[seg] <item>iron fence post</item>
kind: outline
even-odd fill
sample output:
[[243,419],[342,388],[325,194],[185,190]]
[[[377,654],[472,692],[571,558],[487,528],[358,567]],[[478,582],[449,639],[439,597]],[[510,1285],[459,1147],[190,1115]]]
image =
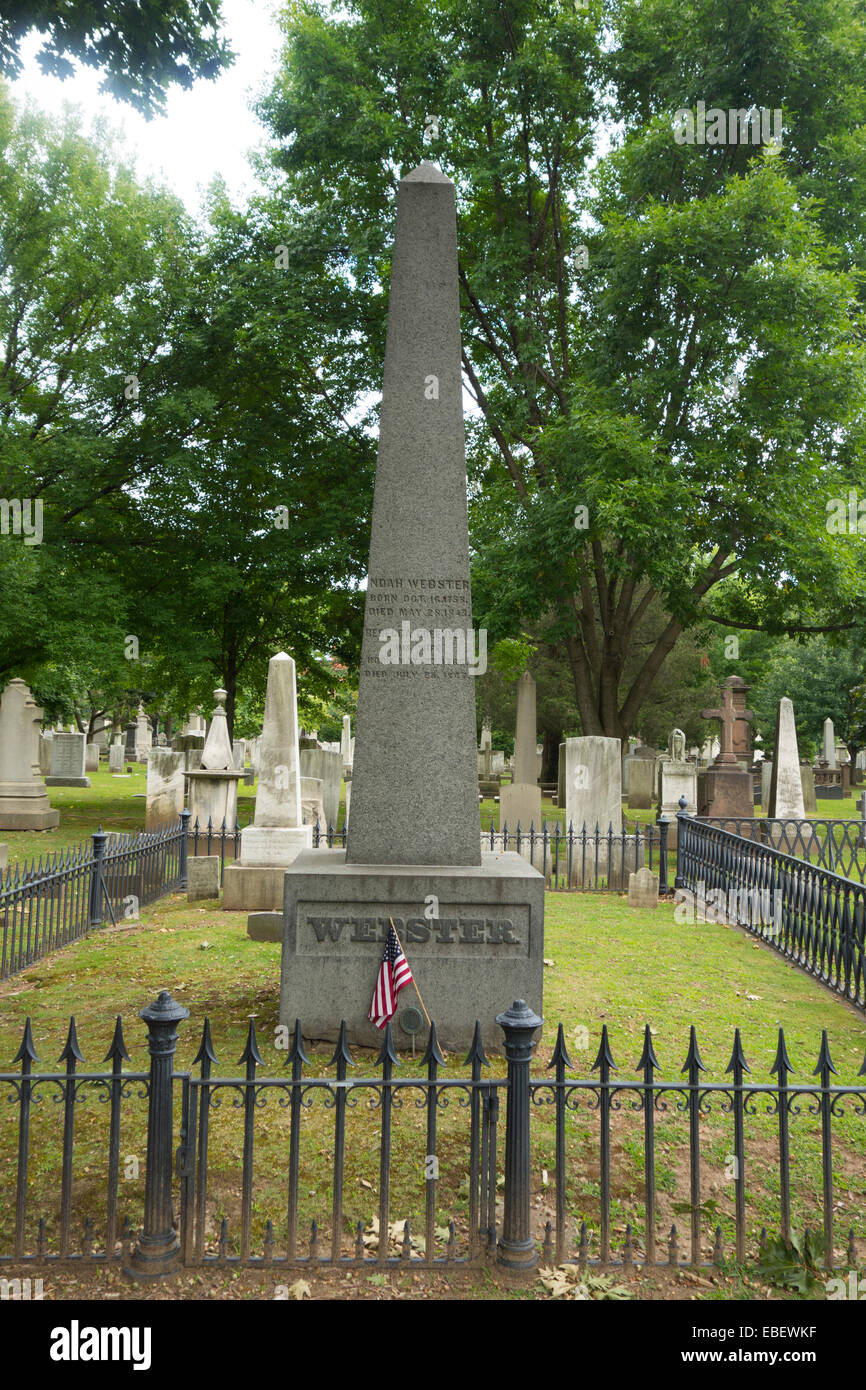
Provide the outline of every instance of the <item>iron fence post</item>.
[[183,808],[180,815],[182,831],[180,846],[179,875],[179,888],[184,891],[188,886],[188,846],[189,824],[192,812],[187,808]]
[[103,920],[102,911],[103,861],[107,836],[100,826],[97,831],[92,833],[92,840],[94,860],[90,885],[89,906],[89,923],[91,927],[98,927]]
[[172,1077],[173,1061],[178,1037],[177,1024],[189,1017],[189,1010],[172,999],[169,991],[161,991],[155,1003],[142,1009],[139,1015],[147,1025],[150,1062],[145,1188],[144,1222],[124,1273],[136,1279],[153,1279],[175,1272],[179,1259],[179,1244],[172,1220],[172,1157],[173,1133]]
[[663,814],[659,821],[659,897],[667,896],[668,891],[668,871],[667,867],[669,820],[667,814]]
[[675,879],[675,889],[680,889],[686,886],[685,876],[683,872],[684,866],[684,845],[687,833],[686,828],[689,818],[686,809],[688,803],[685,797],[681,796],[678,803],[679,807],[677,814],[677,859]]
[[502,1234],[497,1251],[497,1263],[511,1272],[518,1273],[531,1270],[537,1265],[538,1255],[535,1241],[530,1232],[530,1064],[535,1045],[534,1034],[544,1021],[522,1000],[516,1000],[507,1011],[495,1018],[505,1035],[505,1050],[508,1066],[508,1084],[505,1147],[504,1202]]

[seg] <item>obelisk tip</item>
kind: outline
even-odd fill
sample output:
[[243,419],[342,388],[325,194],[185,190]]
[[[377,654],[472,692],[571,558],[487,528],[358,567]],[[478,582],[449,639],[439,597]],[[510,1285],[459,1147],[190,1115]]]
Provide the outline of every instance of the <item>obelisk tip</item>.
[[425,160],[401,179],[401,183],[412,182],[451,184],[451,180],[443,173],[439,167],[431,162]]

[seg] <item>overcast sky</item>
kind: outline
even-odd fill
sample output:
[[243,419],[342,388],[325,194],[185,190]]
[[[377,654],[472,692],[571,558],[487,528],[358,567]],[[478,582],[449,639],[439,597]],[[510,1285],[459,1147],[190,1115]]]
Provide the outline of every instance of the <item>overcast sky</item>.
[[66,102],[81,107],[87,122],[96,115],[107,119],[124,133],[124,151],[141,174],[151,173],[172,187],[193,214],[199,210],[199,192],[217,173],[222,175],[236,200],[256,185],[246,161],[246,151],[263,142],[263,130],[249,109],[250,98],[266,87],[276,67],[282,39],[274,17],[279,5],[278,0],[222,0],[223,31],[236,55],[233,65],[215,81],[199,80],[189,92],[173,87],[167,95],[166,116],[147,121],[131,107],[99,91],[100,75],[96,69],[80,66],[75,77],[64,81],[42,75],[34,56],[40,45],[37,35],[30,35],[22,50],[24,74],[10,86],[17,99],[30,98],[38,108],[60,115]]

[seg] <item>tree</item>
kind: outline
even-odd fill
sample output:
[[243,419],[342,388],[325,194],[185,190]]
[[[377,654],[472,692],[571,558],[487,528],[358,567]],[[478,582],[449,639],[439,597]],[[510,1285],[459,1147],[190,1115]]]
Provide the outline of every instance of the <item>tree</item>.
[[[314,228],[303,238],[277,197],[237,213],[219,185],[212,191],[207,229],[191,226],[176,201],[118,167],[110,151],[83,139],[73,121],[60,128],[31,113],[17,119],[9,102],[0,105],[6,160],[0,168],[0,240],[7,270],[0,278],[0,439],[4,496],[44,506],[44,533],[35,546],[24,535],[0,534],[0,576],[12,598],[0,607],[0,673],[21,674],[38,690],[41,680],[64,711],[88,689],[116,702],[144,692],[163,713],[178,716],[212,705],[213,688],[225,684],[230,730],[240,684],[247,684],[250,704],[263,697],[269,657],[282,647],[293,653],[311,699],[330,697],[336,687],[330,659],[357,660],[374,445],[362,418],[346,418],[357,391],[358,317],[351,286],[328,275]],[[339,366],[340,380],[329,380],[330,359]]]
[[[864,25],[856,5],[780,0],[772,23],[745,0],[733,0],[725,27],[708,0],[683,10],[671,0],[617,5],[603,30],[597,5],[582,11],[545,0],[436,0],[431,4],[358,1],[347,14],[327,18],[311,3],[289,12],[284,67],[261,109],[275,137],[273,156],[300,208],[317,211],[328,245],[382,314],[397,176],[429,153],[457,184],[465,382],[479,409],[469,428],[473,586],[477,615],[495,641],[532,629],[567,660],[583,732],[623,737],[637,728],[648,695],[681,635],[705,622],[780,632],[849,628],[864,598],[863,539],[828,534],[826,500],[848,484],[863,484],[862,235],[835,249],[843,209],[856,228],[866,224],[862,152]],[[672,116],[708,97],[726,107],[783,106],[798,135],[784,149],[676,144]],[[651,647],[634,663],[643,619],[655,604],[667,615]],[[609,85],[614,98],[598,121],[599,91]],[[603,149],[615,120],[623,133]]]
[[139,109],[149,118],[164,109],[166,90],[173,84],[188,89],[196,79],[213,79],[233,61],[231,50],[217,32],[221,16],[221,0],[71,0],[34,0],[26,5],[4,5],[0,11],[0,72],[14,78],[22,71],[19,53],[22,40],[31,29],[36,29],[45,39],[36,57],[44,73],[67,79],[75,73],[72,58],[105,73],[102,88]]
[[866,744],[866,706],[863,699],[863,688],[866,681],[866,659],[862,642],[830,642],[826,637],[816,637],[804,642],[782,640],[777,642],[748,696],[756,715],[755,725],[762,733],[767,754],[771,755],[779,700],[785,696],[793,701],[800,756],[813,756],[822,751],[824,719],[832,717],[836,736],[844,741],[853,761],[858,750]]

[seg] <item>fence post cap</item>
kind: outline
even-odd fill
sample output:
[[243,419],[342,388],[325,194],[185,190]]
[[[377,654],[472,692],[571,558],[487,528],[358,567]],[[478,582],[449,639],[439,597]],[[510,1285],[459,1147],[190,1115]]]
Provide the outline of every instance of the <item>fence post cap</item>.
[[182,1021],[190,1017],[190,1011],[184,1006],[173,999],[169,991],[164,990],[159,993],[157,1000],[153,1003],[144,1007],[139,1013],[139,1017],[148,1024],[162,1024],[167,1025]]
[[515,1000],[508,1010],[496,1017],[496,1023],[507,1030],[533,1031],[543,1025],[543,1018],[539,1017],[527,1004],[524,1000]]

